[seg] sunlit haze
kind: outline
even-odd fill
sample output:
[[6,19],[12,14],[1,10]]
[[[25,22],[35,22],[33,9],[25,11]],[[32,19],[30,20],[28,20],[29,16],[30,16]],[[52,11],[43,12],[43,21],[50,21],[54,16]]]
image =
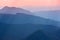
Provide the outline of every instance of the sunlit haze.
[[60,0],[0,0],[0,7],[9,6],[20,7],[24,8],[35,11],[36,10],[38,9],[39,10],[45,9],[43,10],[48,9],[53,9],[51,10],[55,9],[59,9],[60,4]]

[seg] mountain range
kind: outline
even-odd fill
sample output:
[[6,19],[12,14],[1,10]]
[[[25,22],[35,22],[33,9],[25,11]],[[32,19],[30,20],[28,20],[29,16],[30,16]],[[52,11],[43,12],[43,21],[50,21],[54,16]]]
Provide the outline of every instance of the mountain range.
[[[59,31],[60,31],[60,22],[54,20],[48,19],[39,16],[35,16],[35,15],[31,14],[31,12],[30,11],[27,11],[23,9],[23,10],[19,8],[15,8],[15,7],[4,7],[3,9],[0,10],[0,12],[1,14],[0,14],[0,40],[60,40],[60,34],[59,34],[60,33]],[[19,9],[19,12],[17,11]],[[20,12],[20,10],[22,10],[22,11]],[[17,9],[17,10],[16,9]],[[1,10],[2,10],[2,11]],[[24,10],[24,11],[23,10]],[[31,15],[30,14],[31,14]]]
[[0,23],[4,23],[11,24],[27,24],[25,23],[30,24],[42,24],[47,25],[60,26],[59,23],[60,25],[60,22],[48,19],[47,19],[40,17],[35,16],[26,14],[24,13],[16,13],[16,15],[8,14],[1,14],[0,17]]
[[[13,15],[13,14],[0,14],[0,34],[1,36],[0,36],[1,37],[0,40],[9,40],[10,39],[10,40],[30,40],[31,39],[30,36],[31,34],[34,35],[35,33],[34,32],[36,32],[37,30],[42,30],[44,32],[42,35],[44,39],[45,37],[49,37],[45,39],[49,39],[49,38],[53,40],[55,40],[56,39],[57,40],[57,38],[56,37],[58,37],[58,39],[60,39],[60,37],[58,36],[59,35],[57,32],[58,29],[60,29],[60,27],[57,25],[60,22],[54,21],[55,20],[45,19],[45,18],[41,18],[41,17],[33,16],[33,15],[24,14],[24,13],[16,13],[16,15]],[[38,35],[40,35],[40,34],[38,34],[38,35],[36,34],[37,36],[40,37],[40,36],[38,36]],[[33,35],[32,37],[36,38]],[[58,34],[57,36],[55,35]],[[45,40],[43,39],[43,40]],[[39,33],[39,32],[38,32]],[[33,33],[34,33],[34,34]],[[8,39],[7,39],[8,38]],[[37,39],[36,39],[37,40]],[[42,40],[42,39],[41,39]]]

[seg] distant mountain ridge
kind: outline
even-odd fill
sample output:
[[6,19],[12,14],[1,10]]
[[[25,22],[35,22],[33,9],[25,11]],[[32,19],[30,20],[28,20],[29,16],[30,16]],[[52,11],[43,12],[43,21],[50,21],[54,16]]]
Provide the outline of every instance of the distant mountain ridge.
[[25,23],[30,24],[41,24],[48,25],[60,26],[59,23],[60,25],[60,22],[48,19],[47,19],[40,17],[35,16],[26,14],[24,13],[16,13],[16,15],[11,15],[13,14],[9,15],[11,14],[4,14],[0,15],[0,22],[2,23],[15,24],[27,24]]
[[50,19],[57,21],[60,21],[60,10],[55,10],[51,11],[42,11],[34,12],[34,14],[33,15],[45,18]]
[[0,14],[11,14],[22,13],[30,14],[31,12],[27,10],[21,8],[11,7],[6,6],[1,9],[0,10]]

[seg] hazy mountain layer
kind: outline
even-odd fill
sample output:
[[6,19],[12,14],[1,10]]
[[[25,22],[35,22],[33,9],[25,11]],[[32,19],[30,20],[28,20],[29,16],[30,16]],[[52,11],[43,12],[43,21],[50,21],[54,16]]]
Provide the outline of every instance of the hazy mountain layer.
[[[60,36],[58,36],[59,34],[58,33],[59,33],[58,29],[60,29],[60,27],[59,27],[59,22],[53,20],[46,19],[41,17],[37,17],[38,16],[28,15],[28,14],[24,14],[24,13],[16,13],[14,16],[13,14],[0,14],[0,40],[30,40],[31,39],[34,40],[34,38],[36,38],[36,40],[38,39],[39,40],[40,39],[40,37],[42,37],[41,40],[46,40],[46,39],[48,40],[48,39],[51,39],[51,40],[59,40],[60,39]],[[39,32],[38,30],[41,30],[41,32]],[[34,33],[34,32],[38,31],[37,33]],[[41,36],[40,36],[40,33],[41,33]],[[33,37],[33,39],[31,37]],[[37,34],[35,35],[35,34]],[[58,35],[56,36],[56,35]],[[58,32],[57,31],[58,31]],[[37,35],[37,36],[36,35]],[[37,37],[37,38],[36,37]]]
[[60,21],[60,10],[56,10],[52,11],[39,11],[34,13],[33,15],[46,18],[49,19],[55,20],[56,21]]
[[8,14],[1,14],[0,17],[1,20],[0,21],[1,23],[14,24],[27,24],[25,23],[30,24],[41,24],[48,25],[60,26],[59,23],[60,25],[60,22],[55,21],[53,20],[47,19],[40,17],[35,16],[22,13],[17,13],[16,15]]

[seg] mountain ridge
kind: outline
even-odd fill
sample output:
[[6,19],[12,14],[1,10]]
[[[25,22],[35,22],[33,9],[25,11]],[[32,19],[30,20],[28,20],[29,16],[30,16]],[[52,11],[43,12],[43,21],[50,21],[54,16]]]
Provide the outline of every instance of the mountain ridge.
[[34,12],[34,14],[33,15],[41,17],[48,19],[55,20],[56,21],[60,21],[59,16],[60,18],[60,10],[54,10],[52,11],[42,11]]
[[[24,13],[19,13],[15,15],[4,14],[0,15],[3,18],[0,20],[0,22],[3,22],[3,23],[9,23],[9,24],[12,22],[12,24],[25,24],[25,23],[30,23],[30,24],[46,24],[46,25],[55,25],[55,26],[60,26],[59,24],[60,24],[60,22],[57,21],[51,20],[50,19],[46,19],[41,17],[33,16],[33,15],[29,15]],[[4,19],[5,21],[3,21]],[[10,23],[9,22],[10,22]]]
[[0,13],[3,14],[11,14],[22,13],[30,14],[31,12],[22,8],[12,7],[5,6],[5,8],[4,6],[1,10],[0,8]]
[[[58,23],[60,23],[60,22],[54,21],[54,20],[46,19],[41,17],[37,17],[37,16],[29,15],[24,13],[16,13],[16,15],[12,15],[12,14],[0,14],[0,30],[1,32],[0,35],[1,35],[0,37],[1,37],[0,39],[3,39],[3,40],[10,40],[11,39],[11,40],[22,40],[29,37],[28,36],[29,36],[38,30],[42,30],[44,32],[43,34],[41,32],[42,36],[45,34],[47,36],[50,38],[50,37],[54,39],[56,39],[56,37],[55,37],[55,33],[58,29],[60,29],[60,25]],[[43,38],[45,38],[44,36]],[[40,33],[40,32],[37,32]],[[40,37],[40,36],[37,36]],[[7,38],[9,38],[7,39]],[[38,34],[39,35],[39,34]],[[33,36],[34,37],[34,36]],[[46,38],[47,39],[47,38]]]

